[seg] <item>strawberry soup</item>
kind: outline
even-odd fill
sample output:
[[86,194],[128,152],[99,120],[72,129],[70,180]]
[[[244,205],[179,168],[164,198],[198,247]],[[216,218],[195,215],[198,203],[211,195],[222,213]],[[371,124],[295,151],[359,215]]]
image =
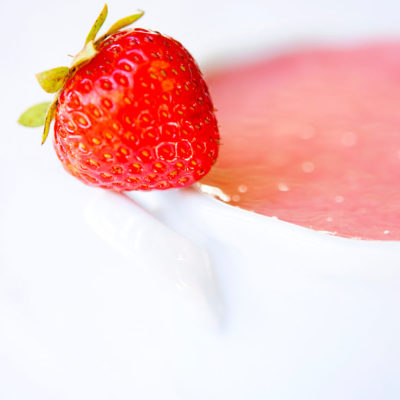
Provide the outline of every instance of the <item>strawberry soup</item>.
[[218,113],[222,138],[219,158],[213,169],[202,181],[202,190],[216,193],[221,200],[248,210],[313,229],[351,238],[383,240],[400,240],[400,44],[388,43],[350,48],[315,49],[275,57],[217,72],[207,78]]

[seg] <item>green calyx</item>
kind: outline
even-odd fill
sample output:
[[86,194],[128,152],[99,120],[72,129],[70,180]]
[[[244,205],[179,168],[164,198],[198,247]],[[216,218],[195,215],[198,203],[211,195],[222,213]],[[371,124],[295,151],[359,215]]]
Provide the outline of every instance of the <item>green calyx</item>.
[[36,74],[36,77],[39,83],[43,90],[44,90],[48,93],[54,93],[61,89],[64,85],[69,73],[69,67],[58,67],[53,69],[41,72]]
[[49,102],[44,102],[35,105],[26,110],[18,119],[18,123],[24,126],[29,127],[36,127],[43,126],[45,122],[47,112],[51,103]]
[[101,12],[97,18],[90,31],[87,37],[85,43],[85,47],[90,41],[94,41],[98,33],[105,21],[108,13],[108,8],[106,3]]
[[112,25],[106,33],[96,40],[96,36],[104,23],[108,13],[108,8],[106,3],[101,12],[87,35],[83,49],[74,57],[71,67],[58,67],[38,73],[36,77],[42,89],[49,93],[56,93],[55,97],[52,102],[47,102],[36,104],[25,111],[18,120],[18,123],[27,127],[35,127],[44,126],[42,138],[42,144],[44,143],[48,135],[51,123],[55,116],[59,95],[67,82],[74,74],[77,70],[92,59],[98,52],[98,45],[108,36],[130,25],[143,16],[144,12],[140,11],[130,16],[121,19]]

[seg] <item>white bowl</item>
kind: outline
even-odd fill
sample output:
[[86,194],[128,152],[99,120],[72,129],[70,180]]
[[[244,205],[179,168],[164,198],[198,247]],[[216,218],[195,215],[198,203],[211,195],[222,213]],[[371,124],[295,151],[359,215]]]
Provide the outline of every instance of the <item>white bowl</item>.
[[[279,399],[356,399],[397,398],[400,394],[400,383],[393,379],[398,369],[400,323],[397,317],[400,303],[400,242],[365,241],[336,237],[236,208],[192,190],[129,195],[154,212],[158,218],[208,253],[213,271],[207,276],[197,263],[189,262],[186,267],[187,288],[197,295],[200,288],[206,301],[197,304],[207,304],[219,323],[214,331],[210,323],[206,332],[199,330],[191,333],[193,345],[190,352],[183,351],[177,356],[192,374],[185,374],[186,385],[197,388],[197,398],[217,398],[213,393],[224,393],[224,398]],[[198,385],[198,377],[205,381],[213,380],[211,386]],[[175,378],[179,379],[183,371],[175,371]],[[201,315],[199,306],[192,311]],[[195,298],[188,293],[191,304]]]

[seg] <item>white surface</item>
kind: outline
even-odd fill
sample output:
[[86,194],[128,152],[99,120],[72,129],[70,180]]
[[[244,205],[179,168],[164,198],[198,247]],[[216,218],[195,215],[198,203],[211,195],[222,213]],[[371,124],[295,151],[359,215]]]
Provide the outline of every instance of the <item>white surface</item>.
[[[400,395],[399,366],[400,243],[363,243],[333,238],[233,209],[188,191],[135,196],[150,210],[150,214],[126,198],[85,187],[63,171],[49,142],[40,147],[40,130],[23,129],[14,123],[23,109],[47,97],[33,79],[34,72],[70,62],[66,54],[77,52],[103,2],[1,1],[0,6],[2,53],[0,66],[2,133],[0,137],[0,169],[2,188],[0,199],[0,400],[62,399],[222,400],[398,399]],[[213,64],[223,53],[235,58],[264,44],[275,48],[299,43],[400,35],[400,7],[397,2],[333,1],[251,1],[246,3],[229,1],[175,2],[148,1],[132,5],[148,12],[140,25],[170,34],[185,44],[202,65]],[[111,1],[109,23],[133,10],[128,1]]]

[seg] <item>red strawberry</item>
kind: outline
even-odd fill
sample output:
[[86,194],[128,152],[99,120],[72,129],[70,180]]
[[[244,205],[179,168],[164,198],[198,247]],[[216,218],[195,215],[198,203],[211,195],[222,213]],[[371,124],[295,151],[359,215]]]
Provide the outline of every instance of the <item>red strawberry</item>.
[[[186,49],[178,42],[157,32],[140,29],[117,31],[111,29],[112,33],[105,35],[96,41],[87,40],[88,45],[77,57],[71,69],[55,75],[64,87],[60,89],[59,97],[50,109],[46,126],[55,113],[55,127],[54,140],[56,152],[66,170],[87,184],[114,190],[146,190],[188,186],[204,176],[210,169],[218,154],[219,134],[213,106],[208,90],[198,66]],[[88,38],[95,36],[105,18],[104,9]],[[117,27],[126,25],[126,20],[122,20]],[[54,76],[49,80],[54,83]]]

